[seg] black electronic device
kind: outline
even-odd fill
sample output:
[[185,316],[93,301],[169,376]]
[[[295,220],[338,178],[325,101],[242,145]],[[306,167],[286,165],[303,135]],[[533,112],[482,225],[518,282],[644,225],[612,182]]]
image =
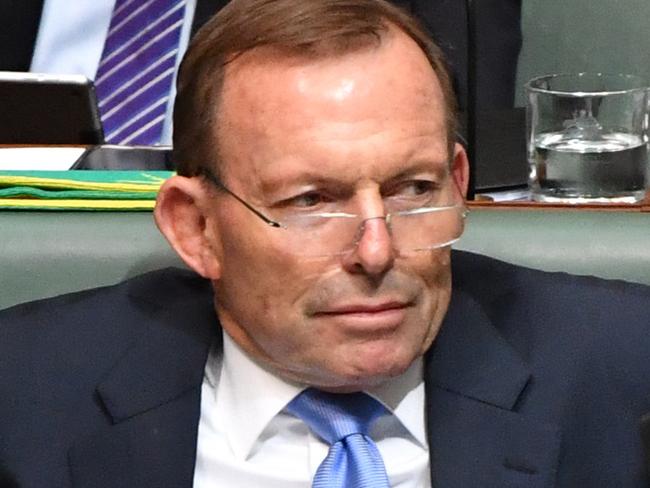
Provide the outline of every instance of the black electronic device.
[[103,143],[103,133],[93,83],[83,75],[57,75],[17,72],[0,72],[0,144],[7,145],[63,145],[94,145]]

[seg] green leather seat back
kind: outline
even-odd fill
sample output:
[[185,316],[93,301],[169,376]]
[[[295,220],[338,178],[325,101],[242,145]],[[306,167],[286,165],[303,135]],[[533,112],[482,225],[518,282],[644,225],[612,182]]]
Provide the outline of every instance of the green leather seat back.
[[[113,284],[146,271],[167,266],[184,266],[156,229],[151,212],[9,212],[0,212],[0,308],[26,301],[97,286]],[[455,248],[477,252],[518,264],[541,269],[594,275],[650,284],[650,213],[476,209],[469,214],[465,234]]]
[[482,209],[470,213],[465,234],[456,247],[497,258],[505,261],[547,271],[563,271],[571,273],[650,284],[650,213],[555,210],[492,210]]

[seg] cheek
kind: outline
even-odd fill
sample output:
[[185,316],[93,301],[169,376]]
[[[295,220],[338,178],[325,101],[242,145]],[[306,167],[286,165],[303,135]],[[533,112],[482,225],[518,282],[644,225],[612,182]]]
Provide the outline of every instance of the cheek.
[[417,265],[419,271],[413,271],[422,278],[427,295],[437,301],[444,296],[449,295],[451,288],[450,248],[443,248],[424,256],[422,262]]
[[301,300],[313,285],[313,280],[322,274],[322,270],[285,252],[273,232],[281,232],[281,229],[263,229],[264,232],[244,231],[240,227],[237,231],[223,237],[224,255],[228,257],[223,261],[221,279],[215,285],[219,307],[228,309],[239,324],[245,327],[256,327],[259,322],[267,324],[273,328],[285,326],[300,319],[302,313]]
[[451,295],[451,285],[450,250],[446,248],[422,256],[418,260],[411,263],[411,273],[420,277],[423,284],[422,303],[418,310],[420,315],[419,320],[420,326],[419,333],[422,338],[421,348],[423,353],[430,347],[438,332],[447,310]]

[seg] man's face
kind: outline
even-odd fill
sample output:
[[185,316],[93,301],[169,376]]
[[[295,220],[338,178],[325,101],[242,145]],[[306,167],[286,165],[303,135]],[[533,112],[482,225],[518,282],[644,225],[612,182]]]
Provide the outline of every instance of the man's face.
[[[385,215],[384,203],[396,191],[410,191],[413,180],[439,181],[447,171],[448,157],[443,98],[435,75],[418,45],[401,33],[393,32],[380,46],[337,58],[312,61],[284,58],[267,51],[247,53],[227,68],[218,123],[224,185],[263,212],[298,210],[338,200],[367,218]],[[449,303],[451,283],[448,248],[405,254],[396,251],[383,219],[370,220],[351,253],[315,259],[298,255],[285,229],[271,228],[232,197],[222,192],[212,192],[206,227],[215,261],[219,261],[220,274],[214,281],[217,313],[226,332],[257,361],[288,379],[337,391],[350,391],[372,386],[404,371],[429,348],[436,335]],[[466,158],[457,147],[451,176],[464,186]]]

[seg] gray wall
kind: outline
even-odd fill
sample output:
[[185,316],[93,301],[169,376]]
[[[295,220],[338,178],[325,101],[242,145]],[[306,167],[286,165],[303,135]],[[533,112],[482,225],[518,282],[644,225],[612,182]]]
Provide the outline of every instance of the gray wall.
[[551,73],[592,71],[597,72],[618,72],[640,75],[650,79],[650,0],[522,0],[522,13],[523,46],[519,61],[516,102],[519,107],[525,105],[523,84],[532,77]]

